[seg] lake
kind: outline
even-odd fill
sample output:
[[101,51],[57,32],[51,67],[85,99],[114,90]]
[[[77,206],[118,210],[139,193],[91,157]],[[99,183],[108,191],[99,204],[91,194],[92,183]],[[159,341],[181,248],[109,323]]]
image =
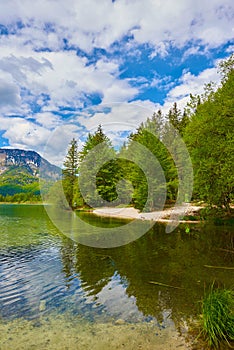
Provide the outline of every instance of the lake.
[[[234,228],[230,226],[217,226],[206,224],[190,224],[190,231],[186,230],[188,225],[182,224],[172,233],[166,234],[164,224],[156,224],[144,236],[124,246],[113,248],[96,248],[83,245],[76,242],[60,233],[47,216],[43,206],[37,205],[2,205],[0,212],[0,349],[101,349],[175,349],[177,345],[181,349],[191,349],[187,331],[190,321],[198,319],[200,312],[200,301],[213,282],[217,285],[228,288],[233,287],[234,277],[234,270],[218,269],[204,266],[233,266],[233,254],[227,251],[234,248]],[[124,224],[123,220],[106,218],[99,219],[93,215],[81,214],[82,219],[99,226],[110,227]]]

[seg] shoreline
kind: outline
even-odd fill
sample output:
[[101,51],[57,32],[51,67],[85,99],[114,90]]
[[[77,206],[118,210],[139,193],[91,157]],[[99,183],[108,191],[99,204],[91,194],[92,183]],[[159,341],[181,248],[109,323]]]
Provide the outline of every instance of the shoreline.
[[46,205],[41,202],[0,202],[0,205]]
[[113,208],[107,207],[97,208],[93,210],[93,214],[102,217],[106,217],[124,219],[152,220],[152,221],[166,223],[171,223],[175,221],[182,223],[200,223],[200,220],[183,220],[183,216],[195,216],[204,206],[193,205],[189,203],[176,207],[174,207],[158,211],[149,212],[143,213],[136,209],[132,207],[128,208]]
[[[183,216],[191,216],[195,217],[196,215],[204,206],[194,205],[190,203],[185,204],[177,207],[173,207],[162,210],[150,212],[140,212],[140,210],[132,207],[117,208],[111,207],[104,207],[87,210],[89,212],[94,214],[99,217],[105,217],[123,219],[142,220],[146,220],[158,222],[163,223],[171,223],[175,222],[186,223],[200,223],[202,220],[183,220]],[[31,205],[35,206],[40,205],[40,206],[49,205],[47,204],[40,202],[24,202],[20,203],[14,202],[0,202],[0,205]]]

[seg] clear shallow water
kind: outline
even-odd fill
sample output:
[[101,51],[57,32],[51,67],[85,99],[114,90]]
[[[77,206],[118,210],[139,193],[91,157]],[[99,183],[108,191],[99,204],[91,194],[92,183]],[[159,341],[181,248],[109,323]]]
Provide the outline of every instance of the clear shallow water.
[[[145,235],[136,241],[121,247],[109,249],[92,248],[78,244],[60,234],[48,218],[42,206],[12,205],[0,205],[0,318],[6,321],[22,318],[29,320],[35,320],[47,315],[54,314],[60,315],[68,313],[72,316],[95,322],[114,322],[119,319],[132,323],[153,321],[161,329],[174,326],[178,329],[182,323],[200,314],[199,303],[204,294],[204,289],[209,287],[214,281],[221,286],[232,287],[234,282],[234,271],[207,268],[203,265],[226,266],[233,266],[233,255],[220,249],[233,249],[234,231],[233,227],[224,226],[192,225],[189,235],[185,233],[186,225],[181,225],[173,234],[166,234],[164,225],[157,224]],[[106,218],[102,220],[101,225],[114,225],[122,222]],[[168,284],[179,288],[169,288],[149,283],[153,281]],[[90,216],[90,222],[95,222],[98,218]]]

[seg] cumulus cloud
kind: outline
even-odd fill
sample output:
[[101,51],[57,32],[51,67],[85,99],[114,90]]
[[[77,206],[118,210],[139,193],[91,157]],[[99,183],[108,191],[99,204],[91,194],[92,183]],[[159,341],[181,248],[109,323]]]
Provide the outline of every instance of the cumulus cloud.
[[24,146],[27,149],[32,149],[37,148],[45,144],[49,136],[49,131],[45,128],[39,126],[34,123],[27,120],[23,118],[15,117],[9,118],[1,118],[0,120],[1,124],[1,128],[6,131],[3,136],[6,138],[8,138],[12,147],[17,147],[20,145]]
[[[89,52],[95,47],[108,49],[114,42],[119,41],[126,35],[132,35],[134,40],[138,43],[150,43],[159,54],[166,55],[168,45],[174,45],[178,47],[189,41],[198,41],[210,47],[216,47],[222,43],[233,38],[233,24],[234,12],[232,0],[212,0],[199,0],[195,2],[191,0],[181,0],[176,2],[172,0],[160,1],[142,0],[130,1],[114,1],[104,0],[100,2],[94,0],[80,1],[69,0],[65,2],[61,0],[55,1],[43,0],[32,5],[30,0],[13,1],[5,3],[1,1],[0,8],[0,22],[15,29],[17,21],[22,21],[26,26],[18,28],[18,32],[25,38],[25,42],[38,48],[46,45],[53,50],[59,50],[63,44],[62,38],[66,38],[73,45]],[[30,23],[30,31],[28,25]]]
[[19,112],[20,108],[21,99],[20,92],[20,88],[12,78],[12,77],[9,73],[4,71],[0,68],[0,112],[4,114],[7,113],[15,113]]
[[40,113],[35,113],[31,118],[35,120],[35,122],[41,126],[45,127],[48,129],[53,129],[57,127],[63,123],[61,116],[55,115],[54,113],[48,112],[42,112]]
[[40,150],[41,155],[54,164],[60,166],[62,166],[71,140],[74,138],[80,142],[80,136],[82,133],[82,128],[77,125],[73,123],[69,124],[67,123],[63,123],[54,129],[50,131],[46,141],[43,146]]
[[168,110],[172,106],[173,102],[177,102],[180,109],[184,108],[186,104],[189,100],[190,93],[194,95],[201,95],[204,91],[204,85],[211,82],[217,85],[220,83],[220,76],[217,71],[217,67],[212,68],[206,69],[196,76],[192,74],[188,71],[185,71],[179,80],[178,85],[171,89],[167,95],[163,109]]
[[[81,125],[85,126],[86,132],[92,132],[96,131],[97,127],[101,124],[104,130],[116,146],[124,133],[128,133],[136,130],[140,123],[144,122],[147,118],[152,116],[161,106],[152,102],[148,100],[143,101],[141,100],[137,100],[132,102],[126,103],[104,104],[100,106],[97,111],[92,111],[84,116],[77,116],[77,119]],[[122,140],[120,143],[124,142]]]
[[[58,119],[52,119],[53,115],[45,115],[36,117],[37,122],[18,117],[0,117],[1,130],[6,130],[3,135],[3,137],[9,140],[11,148],[17,148],[36,151],[48,160],[57,165],[62,166],[67,150],[67,148],[72,138],[80,139],[79,138],[81,128],[75,124],[67,124],[63,122],[58,123]],[[43,126],[38,124],[39,120],[43,125],[43,118],[47,118],[50,117],[53,128],[49,130],[48,125]]]
[[65,105],[76,108],[83,107],[83,103],[87,99],[89,95],[96,94],[103,98],[103,102],[124,101],[132,98],[138,93],[138,89],[130,86],[129,81],[119,79],[119,75],[118,64],[114,61],[103,60],[102,58],[95,63],[88,65],[87,59],[77,56],[75,51],[51,52],[37,53],[39,52],[31,52],[30,55],[25,55],[22,50],[21,57],[9,56],[2,57],[2,53],[0,53],[0,69],[4,69],[11,77],[16,82],[23,88],[29,91],[31,95],[49,94],[51,103],[51,108],[57,108]]
[[[4,136],[9,139],[10,146],[40,149],[52,135],[54,129],[63,126],[62,112],[66,119],[73,113],[69,121],[71,128],[67,125],[67,133],[60,137],[66,140],[77,132],[79,137],[85,128],[90,131],[99,124],[103,124],[106,131],[116,143],[127,129],[131,131],[161,106],[146,99],[140,101],[140,95],[144,89],[151,88],[161,89],[168,92],[162,108],[166,111],[175,100],[181,107],[186,103],[189,93],[201,93],[205,83],[211,80],[215,82],[220,81],[215,68],[206,69],[198,75],[191,74],[189,70],[183,72],[182,76],[175,81],[159,72],[155,66],[150,72],[157,70],[157,74],[150,78],[144,76],[144,71],[150,67],[143,67],[141,74],[133,72],[131,77],[123,78],[121,67],[128,68],[128,63],[124,55],[140,59],[143,48],[147,48],[148,59],[153,65],[158,55],[165,60],[170,58],[171,49],[187,47],[181,58],[181,62],[192,55],[201,55],[232,40],[234,11],[232,0],[182,0],[178,1],[170,0],[144,0],[99,1],[93,0],[82,1],[78,0],[45,0],[37,1],[32,4],[31,0],[0,1],[0,22],[3,26],[3,35],[0,35],[0,94],[1,130],[5,130]],[[81,110],[92,104],[94,97],[100,102],[100,110],[89,112]],[[106,104],[111,106],[108,112],[102,110]],[[122,52],[124,57],[116,56],[116,52]],[[48,155],[52,159],[52,148]],[[63,144],[58,154],[62,153]],[[81,124],[81,129],[75,129]],[[25,116],[20,118],[14,115]]]
[[19,88],[13,83],[8,82],[0,78],[0,108],[3,107],[3,108],[7,106],[15,107],[15,106],[19,105],[20,101],[19,90]]

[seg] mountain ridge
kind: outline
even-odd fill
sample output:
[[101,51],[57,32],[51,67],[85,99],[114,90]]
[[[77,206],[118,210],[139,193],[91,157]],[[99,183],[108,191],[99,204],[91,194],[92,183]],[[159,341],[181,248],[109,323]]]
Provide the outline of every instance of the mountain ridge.
[[0,148],[0,201],[20,202],[29,201],[40,201],[40,186],[39,179],[48,190],[53,182],[61,179],[61,169],[55,165],[52,164],[42,157],[35,151],[19,149]]
[[59,179],[61,175],[61,169],[55,165],[52,164],[44,158],[37,153],[36,151],[19,149],[0,148],[0,176],[10,167],[15,166],[24,166],[28,170],[31,175],[39,178],[39,176],[44,179]]

